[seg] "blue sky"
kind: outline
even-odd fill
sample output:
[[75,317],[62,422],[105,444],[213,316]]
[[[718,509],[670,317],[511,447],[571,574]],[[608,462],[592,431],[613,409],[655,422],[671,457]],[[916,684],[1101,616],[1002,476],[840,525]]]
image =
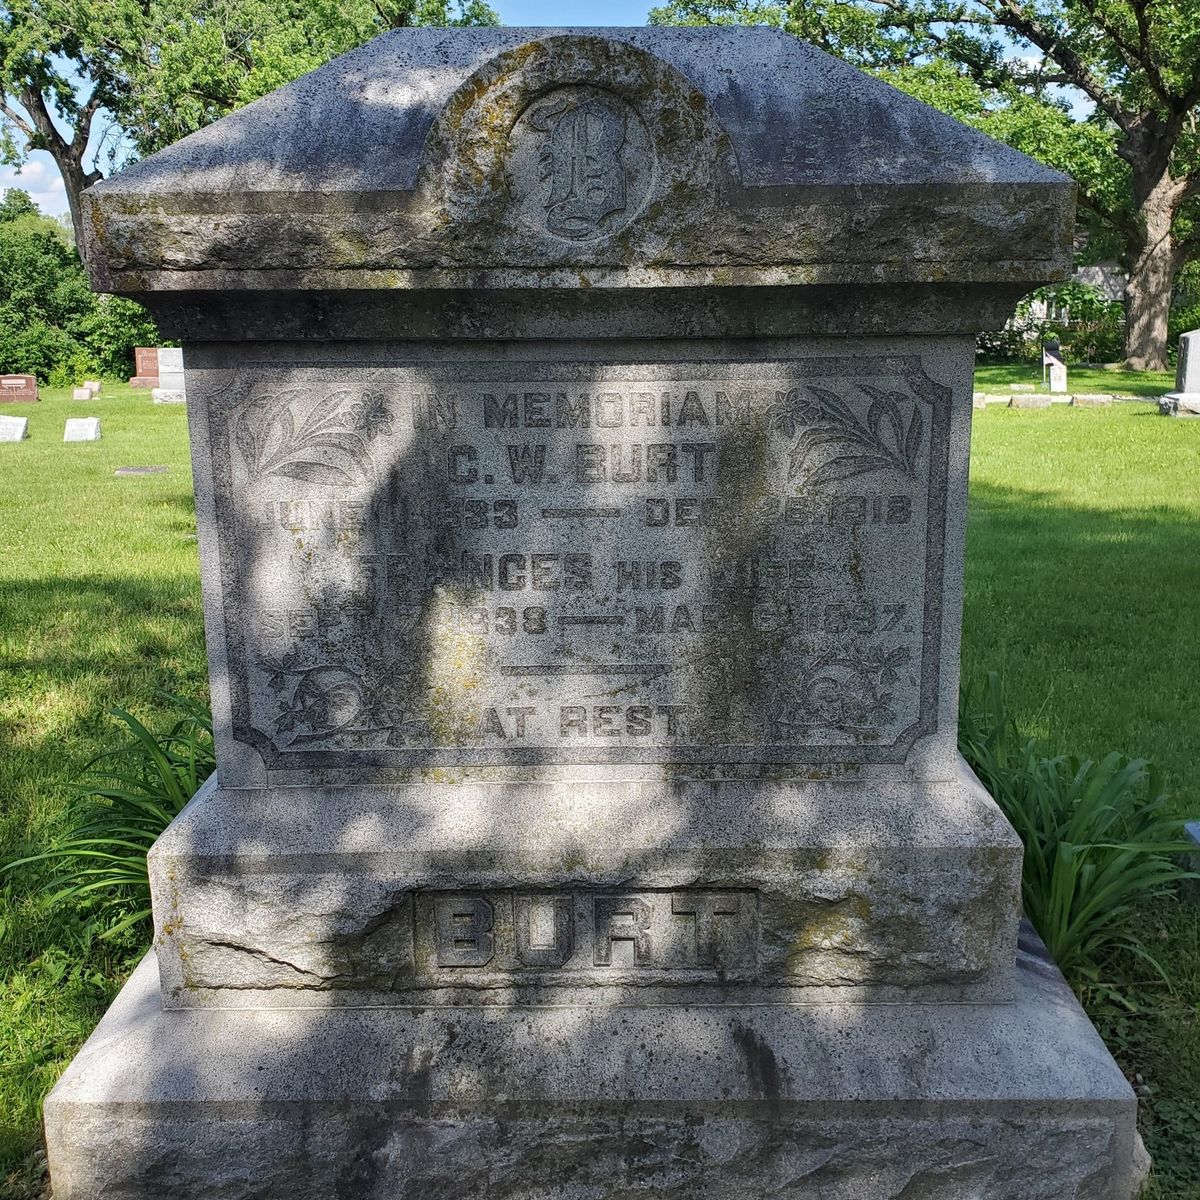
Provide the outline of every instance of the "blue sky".
[[[504,25],[644,25],[649,8],[660,0],[505,0],[492,0]],[[42,211],[54,216],[67,211],[66,197],[56,169],[48,154],[33,153],[19,175],[11,167],[0,165],[0,192],[9,187],[19,187],[29,192]]]
[[557,3],[552,0],[490,0],[500,13],[504,25],[645,25],[648,9],[662,0],[653,0],[649,3],[638,0],[603,0],[586,3],[579,0],[561,0]]

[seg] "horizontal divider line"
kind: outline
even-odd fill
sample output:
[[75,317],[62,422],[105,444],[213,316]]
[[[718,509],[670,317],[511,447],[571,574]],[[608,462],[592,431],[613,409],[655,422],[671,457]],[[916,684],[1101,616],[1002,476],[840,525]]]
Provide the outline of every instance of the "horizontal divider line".
[[595,664],[582,666],[565,664],[502,665],[500,673],[504,676],[531,676],[554,675],[570,676],[611,675],[636,675],[666,673],[674,668],[669,664],[655,663],[653,664]]
[[593,517],[614,518],[620,518],[622,511],[620,507],[588,507],[576,508],[554,507],[544,507],[541,511],[543,518],[552,519],[564,519]]

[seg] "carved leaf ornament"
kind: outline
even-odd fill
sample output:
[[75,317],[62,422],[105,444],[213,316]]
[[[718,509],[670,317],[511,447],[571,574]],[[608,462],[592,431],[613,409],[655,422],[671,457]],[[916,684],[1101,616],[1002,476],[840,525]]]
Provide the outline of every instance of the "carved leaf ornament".
[[369,449],[369,441],[392,428],[392,418],[382,394],[343,389],[332,392],[315,403],[297,427],[292,410],[295,404],[303,405],[309,393],[296,389],[254,400],[238,416],[234,430],[235,440],[251,475],[256,478],[280,476],[317,484],[360,484],[370,481],[374,468]]
[[919,404],[904,394],[860,383],[855,385],[871,399],[864,423],[851,405],[830,389],[813,386],[776,392],[776,399],[766,412],[770,427],[793,440],[789,452],[787,477],[790,483],[815,484],[838,481],[877,471],[894,470],[910,478],[917,478],[924,424]]

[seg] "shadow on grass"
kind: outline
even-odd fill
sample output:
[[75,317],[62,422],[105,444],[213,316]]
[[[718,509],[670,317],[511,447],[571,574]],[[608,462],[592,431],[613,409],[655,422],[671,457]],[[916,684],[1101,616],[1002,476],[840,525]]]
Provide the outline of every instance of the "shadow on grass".
[[1200,641],[1195,634],[1193,603],[1200,590],[1200,521],[1183,508],[1166,505],[1124,511],[1074,505],[1060,495],[983,483],[972,484],[967,541],[964,628],[964,678],[992,669],[1001,673],[1019,724],[1059,748],[1095,756],[1116,749],[1157,761],[1186,809],[1200,810],[1200,726],[1188,718],[1200,672]]
[[131,707],[152,721],[167,711],[155,692],[163,688],[203,699],[207,684],[198,579],[186,576],[150,579],[91,577],[0,581],[0,628],[6,635],[4,670],[0,675],[0,858],[15,855],[46,839],[62,812],[71,784],[85,765],[122,736],[105,711],[113,706]]

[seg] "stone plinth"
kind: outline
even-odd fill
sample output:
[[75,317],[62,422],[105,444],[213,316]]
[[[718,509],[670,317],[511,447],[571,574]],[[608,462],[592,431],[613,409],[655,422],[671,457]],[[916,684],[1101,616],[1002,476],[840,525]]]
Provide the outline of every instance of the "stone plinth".
[[1047,393],[1030,393],[1014,394],[1008,401],[1009,407],[1021,409],[1049,408],[1059,398]]
[[[289,790],[286,811],[260,792],[218,790],[214,780],[154,848],[152,864],[164,999],[170,1007],[561,1003],[708,1003],[1011,999],[1020,843],[965,766],[955,781],[922,785],[883,783],[874,789],[844,782],[578,783],[567,793],[549,783]],[[445,939],[443,921],[454,923],[462,947]],[[631,912],[638,914],[641,941],[631,939]],[[540,928],[547,930],[547,949],[536,949]]]
[[1020,959],[1014,1004],[780,1007],[530,1007],[519,1009],[162,1012],[152,956],[142,964],[46,1104],[46,1125],[57,1200],[91,1200],[96,1195],[169,1196],[173,1200],[256,1200],[265,1195],[314,1200],[345,1194],[359,1199],[552,1196],[581,1200],[638,1194],[680,1200],[791,1196],[841,1200],[985,1196],[990,1200],[1132,1200],[1146,1166],[1134,1127],[1135,1097],[1057,972],[1032,943]]
[[387,35],[88,191],[88,267],[97,288],[137,297],[185,351],[157,355],[161,388],[186,384],[219,772],[151,853],[157,957],[148,961],[47,1106],[54,1183],[63,1195],[283,1197],[674,1197],[1127,1196],[1140,1169],[1130,1091],[1052,970],[1016,960],[1021,846],[956,751],[962,565],[975,337],[1033,286],[1065,277],[1071,263],[1071,182],[793,39],[765,29],[423,30]]

